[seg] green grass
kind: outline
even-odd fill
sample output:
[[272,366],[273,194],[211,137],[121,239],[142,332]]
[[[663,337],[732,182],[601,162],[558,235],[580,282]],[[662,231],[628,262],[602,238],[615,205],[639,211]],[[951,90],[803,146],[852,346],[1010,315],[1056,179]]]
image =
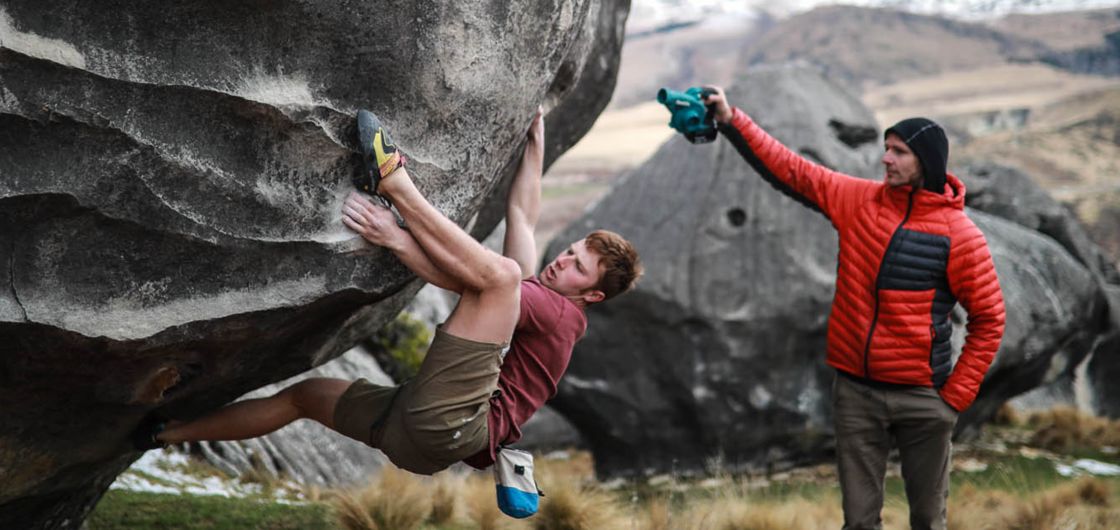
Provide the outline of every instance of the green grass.
[[290,505],[246,499],[233,499],[217,496],[180,495],[112,490],[106,493],[87,521],[89,530],[201,529],[212,530],[330,530],[338,529],[333,515],[327,506],[322,504]]
[[[336,530],[342,529],[328,504],[323,501],[297,505],[279,504],[269,500],[237,499],[214,496],[181,495],[113,490],[106,493],[87,521],[88,530]],[[453,522],[439,526],[424,524],[419,530],[473,530],[477,527],[464,523]]]
[[1044,490],[1062,482],[1069,482],[1074,479],[1061,476],[1056,470],[1053,462],[1040,458],[1029,458],[1017,455],[1010,455],[989,462],[988,468],[982,471],[972,472],[956,472],[951,475],[951,488],[971,484],[979,489],[1005,491],[1010,493],[1023,494]]

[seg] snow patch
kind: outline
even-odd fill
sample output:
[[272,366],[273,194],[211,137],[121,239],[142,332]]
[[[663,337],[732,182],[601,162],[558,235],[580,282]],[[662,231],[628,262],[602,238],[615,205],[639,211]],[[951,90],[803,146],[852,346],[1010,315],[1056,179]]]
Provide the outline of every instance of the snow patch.
[[1080,459],[1075,461],[1072,465],[1062,464],[1056,464],[1056,469],[1059,474],[1066,477],[1081,475],[1085,473],[1098,476],[1115,476],[1120,475],[1120,466],[1091,459]]
[[[110,485],[109,489],[180,495],[184,494],[214,496],[233,498],[260,497],[265,496],[264,488],[258,483],[246,483],[233,479],[227,479],[217,476],[200,476],[189,471],[190,458],[182,453],[166,450],[162,451],[148,451]],[[303,500],[303,495],[299,487],[292,483],[284,483],[272,490],[270,496],[279,501]]]

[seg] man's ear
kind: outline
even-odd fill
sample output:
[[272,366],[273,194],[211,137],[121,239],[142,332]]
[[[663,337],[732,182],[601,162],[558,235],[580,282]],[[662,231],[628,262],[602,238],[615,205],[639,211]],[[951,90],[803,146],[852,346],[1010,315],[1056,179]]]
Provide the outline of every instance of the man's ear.
[[586,292],[581,295],[583,299],[588,305],[601,302],[605,299],[605,294],[602,290],[593,289]]

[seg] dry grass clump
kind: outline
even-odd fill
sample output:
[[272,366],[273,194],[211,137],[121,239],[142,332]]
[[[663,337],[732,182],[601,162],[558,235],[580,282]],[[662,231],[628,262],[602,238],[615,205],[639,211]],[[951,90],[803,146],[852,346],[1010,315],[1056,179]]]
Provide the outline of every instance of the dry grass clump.
[[613,528],[627,528],[631,526],[629,519],[625,517],[618,501],[614,496],[598,487],[577,461],[572,465],[565,465],[561,462],[550,462],[538,459],[539,464],[536,470],[538,483],[546,495],[541,501],[539,512],[529,520],[534,530],[593,530]]
[[952,530],[995,530],[1000,527],[995,522],[1009,518],[1011,513],[1019,504],[1020,500],[1008,492],[1000,490],[982,490],[971,484],[967,484],[950,495],[948,506],[947,529]]
[[442,473],[433,477],[430,481],[432,483],[430,500],[431,508],[427,521],[434,525],[445,525],[454,520],[459,510],[459,493],[465,485],[465,477],[451,473]]
[[378,481],[362,489],[337,492],[333,502],[340,525],[347,530],[416,530],[427,520],[432,509],[428,486],[417,476],[395,468],[387,466],[381,470]]
[[948,529],[955,530],[1044,530],[1055,528],[1085,529],[1114,527],[1100,525],[1101,521],[1115,520],[1120,514],[1110,509],[1111,493],[1108,483],[1100,479],[1088,477],[1074,482],[1058,486],[1022,499],[1018,498],[1007,492],[996,490],[980,490],[968,484],[950,499]]
[[690,508],[682,519],[685,524],[679,527],[691,530],[809,530],[821,528],[839,528],[844,521],[838,502],[831,500],[790,499],[781,503],[755,503],[746,498],[720,499]]
[[1025,423],[1021,413],[1011,405],[1005,402],[1000,407],[989,422],[994,425],[1005,426],[1017,426]]
[[1108,485],[1099,479],[1093,478],[1085,478],[1076,482],[1059,486],[1036,495],[1022,503],[1006,521],[1005,529],[1014,530],[1030,530],[1056,528],[1091,528],[1086,517],[1091,518],[1096,510],[1079,510],[1074,508],[1083,507],[1108,508],[1110,492]]
[[785,517],[779,513],[781,506],[767,507],[753,505],[745,500],[741,499],[733,501],[722,502],[709,506],[700,514],[698,519],[690,519],[696,526],[691,526],[690,530],[789,530],[812,527],[795,526],[795,522]]
[[1120,422],[1088,415],[1069,407],[1060,407],[1047,411],[1031,413],[1026,424],[1037,430],[1031,440],[1032,445],[1056,452],[1067,452],[1079,448],[1085,448],[1120,445]]
[[494,482],[492,477],[489,473],[482,474],[476,473],[465,477],[462,493],[466,506],[467,518],[481,530],[497,530],[505,528],[507,517],[501,513],[496,503],[496,495]]
[[674,530],[672,523],[672,515],[668,503],[662,499],[657,499],[649,502],[646,506],[644,512],[644,520],[645,524],[641,527],[644,530]]
[[812,530],[823,528],[839,528],[844,523],[839,501],[834,494],[817,494],[806,497],[797,496],[786,498],[780,502],[753,499],[751,488],[742,483],[736,483],[720,488],[712,498],[692,501],[674,513],[672,506],[662,499],[651,501],[637,519],[636,529],[651,530]]
[[1100,479],[1089,477],[1080,479],[1071,486],[1075,491],[1075,497],[1080,503],[1091,506],[1107,508],[1111,506],[1112,500],[1112,493],[1110,485],[1106,482]]

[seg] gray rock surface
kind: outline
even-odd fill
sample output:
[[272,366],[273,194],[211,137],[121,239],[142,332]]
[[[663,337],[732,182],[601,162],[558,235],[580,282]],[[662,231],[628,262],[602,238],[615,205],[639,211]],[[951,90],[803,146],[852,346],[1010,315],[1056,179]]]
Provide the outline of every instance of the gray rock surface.
[[[577,143],[590,130],[595,118],[605,109],[613,94],[619,70],[619,61],[630,4],[630,0],[590,0],[579,36],[558,70],[548,91],[549,97],[543,102],[550,111],[545,121],[547,142],[544,162],[546,170],[562,154]],[[472,235],[481,240],[505,216],[505,193],[492,195],[478,214]],[[506,168],[502,187],[507,187],[512,180],[516,161]],[[570,93],[580,97],[559,97]]]
[[517,165],[524,134],[539,101],[557,108],[570,99],[583,102],[549,120],[576,138],[593,121],[608,97],[577,82],[584,71],[609,80],[617,70],[618,40],[597,30],[602,15],[624,21],[629,2],[360,2],[350,1],[229,4],[199,1],[169,4],[92,1],[46,9],[39,1],[11,0],[0,6],[0,259],[5,271],[0,297],[0,520],[4,528],[77,528],[113,478],[136,457],[126,437],[142,416],[154,410],[177,417],[192,417],[256,388],[328,362],[393,317],[420,287],[389,253],[363,245],[339,223],[339,208],[358,165],[351,115],[360,107],[380,114],[407,155],[421,189],[449,218],[487,234],[498,219],[479,215]]
[[[566,241],[599,226],[618,231],[637,244],[648,273],[635,291],[589,310],[589,334],[578,346],[554,407],[577,426],[595,455],[597,472],[607,476],[724,469],[774,469],[800,462],[827,460],[833,442],[829,394],[834,372],[824,364],[826,322],[835,283],[837,236],[826,220],[765,184],[727,141],[696,147],[676,136],[555,241]],[[1014,223],[970,209],[969,214],[988,238],[1007,302],[1008,322],[1005,340],[977,402],[960,420],[963,431],[980,424],[1003,402],[1083,361],[1100,331],[1108,326],[1101,288],[1094,275],[1052,239]],[[863,178],[879,179],[880,132],[867,108],[811,70],[797,68],[760,69],[739,80],[728,96],[787,146],[827,166]],[[957,351],[963,341],[963,311],[954,315]]]
[[[1120,353],[1115,340],[1120,324],[1120,275],[1103,251],[1091,241],[1084,228],[1070,211],[1043,190],[1027,175],[1015,169],[991,163],[974,163],[966,166],[960,171],[969,178],[968,206],[1008,220],[1051,239],[1064,249],[1093,275],[1104,299],[1097,298],[1092,305],[1098,309],[1088,316],[1094,322],[1087,322],[1087,329],[1099,329],[1097,336],[1079,339],[1072,359],[1062,356],[1054,357],[1039,386],[1016,397],[1011,403],[1022,409],[1047,409],[1059,404],[1074,406],[1095,414],[1117,417],[1120,409],[1120,394],[1111,380],[1103,376],[1120,370]],[[1033,385],[1039,378],[1021,378],[1019,385]]]
[[[969,214],[986,236],[997,268],[1006,307],[1006,327],[1001,347],[974,404],[962,414],[958,422],[958,433],[972,434],[1008,400],[1035,390],[1035,407],[1047,407],[1057,403],[1074,403],[1075,370],[1098,348],[1098,338],[1113,329],[1103,288],[1097,277],[1052,238],[997,217],[970,209]],[[963,342],[964,328],[955,325],[954,334],[955,347]],[[963,314],[958,305],[955,318]]]

